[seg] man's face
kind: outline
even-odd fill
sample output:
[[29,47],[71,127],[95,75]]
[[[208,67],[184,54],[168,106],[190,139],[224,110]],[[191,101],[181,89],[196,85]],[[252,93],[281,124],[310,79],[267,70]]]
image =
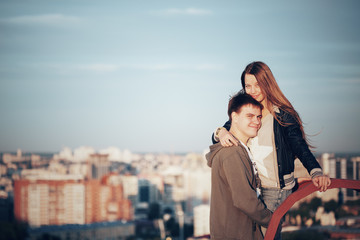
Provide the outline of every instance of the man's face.
[[232,117],[232,124],[236,124],[233,126],[236,127],[239,133],[241,133],[244,137],[249,138],[255,137],[261,125],[261,119],[262,115],[261,110],[260,108],[250,104],[242,106],[239,113],[234,112],[234,114]]

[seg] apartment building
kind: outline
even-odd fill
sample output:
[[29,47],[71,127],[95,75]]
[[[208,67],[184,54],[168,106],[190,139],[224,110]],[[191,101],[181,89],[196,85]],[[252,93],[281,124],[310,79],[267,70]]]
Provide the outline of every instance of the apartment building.
[[113,177],[109,175],[99,180],[94,179],[90,180],[75,180],[68,179],[64,180],[54,179],[24,179],[16,180],[14,184],[14,208],[15,218],[22,221],[26,221],[32,226],[54,225],[75,224],[85,224],[97,222],[124,220],[133,220],[133,213],[131,201],[124,197],[122,183],[121,181],[113,181]]

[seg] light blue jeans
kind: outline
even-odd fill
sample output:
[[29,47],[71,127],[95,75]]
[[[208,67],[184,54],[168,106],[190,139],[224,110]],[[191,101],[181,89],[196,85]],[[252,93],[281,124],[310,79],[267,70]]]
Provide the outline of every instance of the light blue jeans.
[[[288,190],[273,188],[261,188],[261,194],[267,208],[273,212],[278,208],[281,204],[292,192],[292,190]],[[282,226],[281,226],[283,221],[282,220],[279,224],[274,240],[281,240],[281,232]],[[262,227],[263,234],[265,235],[267,229]]]

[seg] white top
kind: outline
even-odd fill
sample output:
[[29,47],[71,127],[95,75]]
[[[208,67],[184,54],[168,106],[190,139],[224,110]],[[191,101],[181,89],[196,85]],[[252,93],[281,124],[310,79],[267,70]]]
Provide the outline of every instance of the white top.
[[[254,172],[255,177],[258,173],[257,166],[256,168],[256,163],[253,158],[252,154],[249,149],[248,146],[246,146],[243,142],[238,140],[243,146],[246,149],[250,159],[251,160]],[[256,191],[257,193],[257,197],[259,197],[261,193],[260,187],[259,189],[257,186]]]
[[[253,156],[255,162],[256,162],[262,187],[267,188],[280,188],[278,170],[278,164],[275,143],[273,127],[275,119],[274,119],[273,115],[269,114],[262,118],[262,125],[258,132],[257,136],[249,140],[248,145]],[[285,189],[292,189],[295,183],[294,180],[289,182],[286,181]]]

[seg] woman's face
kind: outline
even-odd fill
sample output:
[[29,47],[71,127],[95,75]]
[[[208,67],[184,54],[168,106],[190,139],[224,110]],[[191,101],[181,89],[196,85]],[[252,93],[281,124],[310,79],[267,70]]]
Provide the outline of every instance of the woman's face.
[[250,95],[255,99],[261,103],[265,98],[264,94],[263,94],[261,89],[254,75],[249,74],[245,74],[245,89],[246,93]]

